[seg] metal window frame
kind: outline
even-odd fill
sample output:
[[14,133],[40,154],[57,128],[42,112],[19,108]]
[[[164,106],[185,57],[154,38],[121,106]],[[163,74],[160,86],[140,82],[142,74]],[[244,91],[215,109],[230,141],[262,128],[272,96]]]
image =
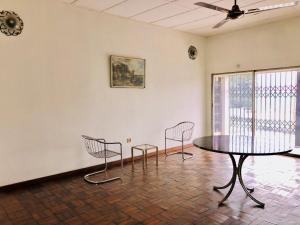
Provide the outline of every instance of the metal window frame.
[[[252,134],[255,135],[255,110],[256,112],[255,103],[255,92],[256,84],[255,86],[256,76],[257,72],[269,71],[280,70],[286,70],[299,69],[300,71],[300,65],[296,66],[294,66],[280,67],[270,68],[258,69],[234,71],[230,72],[216,73],[212,73],[211,76],[211,135],[213,135],[214,131],[214,90],[213,92],[214,84],[214,78],[215,76],[235,74],[252,73],[252,91],[253,89],[252,96]],[[298,155],[291,153],[286,154],[292,157],[300,157],[300,155]]]

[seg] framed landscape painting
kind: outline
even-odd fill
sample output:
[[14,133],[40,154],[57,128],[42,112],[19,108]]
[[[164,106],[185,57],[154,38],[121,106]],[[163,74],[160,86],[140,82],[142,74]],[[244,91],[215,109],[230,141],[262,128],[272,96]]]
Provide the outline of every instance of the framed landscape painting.
[[110,58],[111,71],[110,78],[111,87],[128,88],[145,88],[145,59],[119,56],[111,55]]

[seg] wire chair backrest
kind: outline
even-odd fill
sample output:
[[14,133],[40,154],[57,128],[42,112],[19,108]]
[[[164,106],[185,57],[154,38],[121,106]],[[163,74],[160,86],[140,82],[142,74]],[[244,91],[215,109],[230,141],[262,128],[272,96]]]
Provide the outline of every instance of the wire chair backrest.
[[191,139],[192,137],[194,125],[194,123],[189,121],[184,121],[186,122],[182,122],[171,128],[170,127],[171,132],[170,134],[170,138],[179,140],[184,139],[182,140],[187,141]]
[[82,136],[86,149],[89,154],[95,157],[100,158],[101,156],[105,156],[103,154],[99,154],[99,153],[104,151],[105,149],[105,141],[104,139],[100,139],[91,137],[84,135],[82,135]]

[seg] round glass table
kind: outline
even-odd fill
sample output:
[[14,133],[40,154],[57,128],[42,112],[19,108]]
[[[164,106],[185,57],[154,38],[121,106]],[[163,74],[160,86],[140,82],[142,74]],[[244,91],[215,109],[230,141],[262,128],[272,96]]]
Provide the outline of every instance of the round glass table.
[[[285,154],[292,151],[291,143],[286,139],[282,136],[278,135],[268,136],[262,136],[258,137],[252,136],[228,135],[220,135],[216,136],[210,136],[202,137],[198,138],[193,141],[193,145],[201,149],[206,150],[212,152],[228,154],[232,162],[233,168],[233,172],[232,176],[230,180],[226,185],[222,186],[214,186],[213,189],[215,190],[224,189],[230,187],[228,192],[223,199],[219,202],[219,206],[223,205],[223,204],[228,198],[231,194],[234,188],[237,178],[246,194],[256,203],[257,203],[259,207],[264,208],[265,204],[253,197],[251,193],[254,192],[254,188],[247,188],[244,183],[242,176],[242,167],[244,162],[248,156],[265,156]],[[237,164],[234,155],[240,156]]]

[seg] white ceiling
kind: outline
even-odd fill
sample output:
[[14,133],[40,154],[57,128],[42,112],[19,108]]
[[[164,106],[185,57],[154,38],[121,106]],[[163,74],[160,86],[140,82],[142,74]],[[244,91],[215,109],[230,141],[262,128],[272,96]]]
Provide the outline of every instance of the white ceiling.
[[[230,9],[233,4],[233,0],[60,0],[66,3],[76,6],[90,9],[143,22],[157,25],[183,31],[205,36],[209,36],[256,25],[284,19],[291,17],[300,16],[300,5],[294,7],[266,12],[255,15],[249,15],[237,20],[229,22],[219,29],[211,29],[214,25],[226,17],[226,14],[216,11],[196,6],[193,4],[200,1],[213,4]],[[281,3],[286,3],[294,0],[238,0],[238,4],[242,10]]]

